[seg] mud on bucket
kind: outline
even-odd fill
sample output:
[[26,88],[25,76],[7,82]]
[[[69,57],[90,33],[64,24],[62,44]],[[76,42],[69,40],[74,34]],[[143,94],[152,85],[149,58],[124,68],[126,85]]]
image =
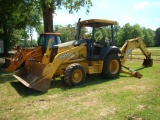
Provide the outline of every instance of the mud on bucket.
[[24,67],[17,72],[16,71],[15,75],[13,75],[15,78],[26,86],[30,88],[32,88],[39,91],[43,92],[47,92],[50,86],[51,82],[51,81],[47,75],[46,71],[45,73],[44,70],[46,65],[30,61],[27,61],[25,65],[25,67]]

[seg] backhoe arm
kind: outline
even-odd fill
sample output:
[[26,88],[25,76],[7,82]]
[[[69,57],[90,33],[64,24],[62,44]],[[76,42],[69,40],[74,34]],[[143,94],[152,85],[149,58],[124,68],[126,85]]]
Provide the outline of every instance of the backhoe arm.
[[[130,70],[130,68],[125,66],[124,65],[125,62],[127,58],[133,49],[134,50],[136,48],[140,48],[141,52],[143,53],[146,58],[147,59],[144,59],[142,66],[146,67],[148,66],[152,66],[153,62],[153,60],[151,58],[151,52],[147,49],[145,44],[141,38],[137,38],[133,39],[127,40],[120,50],[121,50],[121,54],[122,66],[123,68],[121,72],[135,77],[141,78],[142,75],[138,72],[133,70]],[[124,70],[125,69],[129,70],[128,71]]]
[[138,38],[139,47],[143,54],[145,55],[146,59],[151,59],[151,53],[147,48],[145,44],[141,38]]
[[122,60],[122,64],[124,64],[127,58],[133,49],[134,50],[136,48],[140,48],[140,49],[146,58],[147,59],[151,59],[151,52],[147,49],[145,44],[141,38],[134,38],[136,39],[131,39],[126,41],[126,42],[122,47],[121,49],[120,49],[122,53],[121,52]]

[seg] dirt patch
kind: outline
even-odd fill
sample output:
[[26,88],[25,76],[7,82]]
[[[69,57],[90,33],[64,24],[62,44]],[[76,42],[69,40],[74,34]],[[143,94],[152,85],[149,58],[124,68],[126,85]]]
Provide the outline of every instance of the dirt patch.
[[112,115],[116,113],[116,108],[113,106],[109,106],[111,107],[106,107],[99,110],[100,116],[104,116],[103,117],[105,116]]
[[36,106],[36,109],[48,109],[48,108],[50,105],[51,101],[50,100],[46,100],[42,99],[41,100],[33,101],[27,103],[23,105],[23,109],[27,109],[28,110],[30,108],[34,107],[35,108]]
[[84,105],[82,106],[88,107],[92,107],[97,105],[98,101],[97,99],[91,99],[93,100],[88,100],[82,103]]
[[148,89],[148,88],[145,87],[147,86],[143,86],[131,85],[127,85],[129,86],[125,86],[124,89],[126,90],[130,90],[135,92],[140,91],[144,91]]
[[142,105],[138,105],[137,108],[137,109],[142,110],[147,109],[151,109],[151,106]]

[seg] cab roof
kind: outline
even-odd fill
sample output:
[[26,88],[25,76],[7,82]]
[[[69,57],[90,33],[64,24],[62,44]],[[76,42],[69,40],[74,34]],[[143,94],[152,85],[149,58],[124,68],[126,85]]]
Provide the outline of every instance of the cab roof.
[[53,35],[60,36],[62,34],[60,33],[43,33],[40,35]]
[[85,20],[80,22],[80,26],[84,26],[93,27],[93,23],[95,23],[95,27],[100,27],[110,25],[117,25],[117,21],[110,20],[104,19],[88,19],[90,20]]

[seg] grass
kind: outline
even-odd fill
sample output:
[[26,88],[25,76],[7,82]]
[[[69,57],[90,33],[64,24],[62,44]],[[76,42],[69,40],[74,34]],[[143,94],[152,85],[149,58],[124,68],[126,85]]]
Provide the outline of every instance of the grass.
[[98,76],[91,76],[87,77],[86,82],[78,87],[70,87],[66,86],[61,80],[53,81],[51,87],[47,93],[41,93],[31,89],[27,88],[17,81],[13,76],[11,75],[15,73],[6,73],[0,70],[0,119],[3,120],[30,120],[34,119],[41,120],[47,119],[46,120],[93,120],[127,120],[129,116],[135,114],[136,118],[144,120],[160,120],[160,113],[159,115],[160,108],[160,68],[160,61],[154,61],[153,67],[141,68],[142,60],[138,60],[133,59],[132,61],[127,60],[125,64],[133,69],[138,70],[143,76],[141,79],[135,78],[121,73],[119,78],[114,80],[105,80]]
[[[144,59],[145,57],[139,48],[137,48],[133,50],[131,54],[130,54],[128,58],[131,59],[137,59],[135,60],[140,59]],[[159,61],[160,60],[160,56],[159,51],[160,53],[160,48],[156,47],[152,47],[148,49],[151,50],[151,55],[153,60],[154,58],[154,61]]]

